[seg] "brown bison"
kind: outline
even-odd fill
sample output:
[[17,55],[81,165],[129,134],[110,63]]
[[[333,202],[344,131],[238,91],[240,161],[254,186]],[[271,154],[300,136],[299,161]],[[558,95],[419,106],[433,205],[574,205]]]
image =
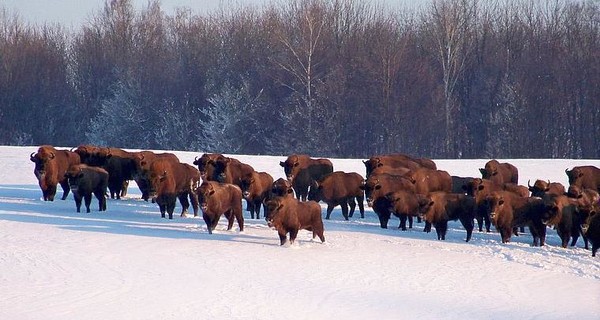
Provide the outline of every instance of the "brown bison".
[[528,189],[531,193],[531,196],[536,197],[543,197],[543,195],[547,193],[557,195],[561,195],[565,193],[565,186],[558,182],[553,182],[541,180],[537,179],[534,183],[534,185],[530,185],[530,180],[528,180]]
[[90,206],[92,198],[92,194],[98,199],[99,205],[99,211],[106,211],[107,207],[106,202],[106,195],[109,175],[107,171],[101,168],[97,167],[88,166],[84,164],[77,164],[69,167],[68,171],[64,174],[73,193],[75,201],[77,212],[81,212],[82,199],[85,199],[86,212],[90,214]]
[[80,157],[76,153],[66,150],[58,150],[48,144],[38,147],[38,151],[31,154],[29,159],[35,164],[34,173],[37,179],[42,192],[44,201],[53,201],[56,194],[58,184],[60,184],[63,190],[62,200],[66,199],[69,193],[70,189],[69,183],[65,177],[65,174],[70,166],[80,163]]
[[595,212],[587,218],[584,224],[583,228],[584,234],[586,238],[592,245],[592,256],[595,257],[597,251],[600,247],[600,212]]
[[214,161],[214,165],[215,169],[214,174],[218,181],[223,183],[227,183],[234,184],[241,187],[242,178],[251,175],[254,171],[253,167],[240,161],[236,159],[222,156],[220,156]]
[[333,165],[329,159],[315,159],[311,158],[307,155],[298,155],[294,154],[287,157],[287,158],[284,162],[280,162],[280,166],[283,167],[287,179],[291,182],[297,198],[306,201],[308,195],[308,191],[312,181],[322,179],[324,176],[333,172]]
[[325,242],[324,229],[321,213],[321,208],[319,204],[313,201],[302,202],[291,197],[275,197],[267,202],[268,212],[267,220],[268,226],[277,230],[280,240],[280,245],[285,245],[287,236],[289,232],[290,244],[293,244],[300,229],[312,231],[313,235],[313,239],[318,236],[321,242]]
[[489,195],[490,209],[490,215],[492,222],[501,235],[502,243],[509,243],[513,232],[516,232],[516,228],[522,226],[528,226],[533,238],[533,246],[541,246],[545,245],[546,229],[544,222],[550,219],[549,212],[545,207],[544,202],[541,198],[533,197],[524,198],[508,191],[496,191]]
[[[391,205],[386,195],[392,192],[403,190],[408,191],[415,192],[415,185],[407,178],[403,176],[397,176],[386,174],[381,174],[379,175],[370,175],[362,187],[365,191],[365,196],[368,204],[378,216],[381,228],[387,228],[387,225],[391,216],[390,209]],[[408,216],[409,228],[412,228],[412,216]],[[407,228],[401,226],[404,231]]]
[[577,166],[570,170],[566,169],[565,171],[568,177],[569,183],[571,185],[575,185],[581,188],[585,188],[595,190],[600,193],[600,169],[594,166]]
[[158,154],[151,151],[141,151],[134,154],[134,162],[135,166],[134,179],[139,188],[142,193],[142,199],[146,201],[149,199],[149,192],[150,186],[148,176],[150,166],[152,162],[158,159],[167,160],[176,163],[180,162],[178,158],[175,154],[171,153],[160,153]]
[[479,231],[481,232],[485,223],[486,232],[490,232],[491,221],[489,216],[490,208],[488,200],[492,192],[499,191],[508,191],[522,197],[528,197],[529,193],[528,189],[523,186],[519,186],[512,183],[498,184],[488,179],[475,178],[466,184],[466,194],[474,197],[476,202],[476,212],[475,216],[478,223]]
[[196,190],[198,198],[203,214],[203,220],[205,221],[209,234],[212,234],[223,214],[228,219],[228,225],[227,230],[232,230],[234,219],[237,220],[239,231],[244,231],[244,220],[242,212],[242,194],[241,189],[237,186],[232,184],[222,183],[214,181],[204,181]]
[[[575,246],[579,236],[584,234],[581,230],[581,225],[586,221],[581,219],[578,209],[576,201],[564,195],[545,194],[543,198],[545,207],[550,211],[550,219],[544,223],[555,227],[560,238],[562,247],[566,249],[571,239],[571,246]],[[583,237],[585,248],[588,249],[588,243],[587,238]]]
[[[364,218],[364,192],[361,188],[365,182],[364,178],[359,173],[348,173],[340,171],[336,171],[326,176],[318,181],[313,181],[309,192],[308,199],[318,202],[323,201],[328,205],[327,210],[326,219],[330,219],[330,214],[337,205],[341,206],[343,216],[345,220],[353,216],[357,201],[362,218]],[[350,211],[348,209],[349,205]]]
[[600,194],[596,191],[588,188],[583,189],[575,185],[570,185],[568,191],[564,194],[568,197],[574,199],[576,202],[578,209],[580,213],[585,219],[594,212],[600,212]]
[[217,178],[215,174],[215,169],[214,165],[217,158],[222,157],[222,154],[216,153],[211,154],[205,153],[199,158],[196,157],[192,164],[197,166],[203,181],[217,181]]
[[509,163],[501,163],[494,159],[495,160],[490,160],[486,163],[484,168],[479,169],[482,175],[482,179],[489,179],[498,184],[509,183],[513,183],[518,184],[518,169],[513,165]]
[[452,179],[448,172],[441,170],[434,170],[426,168],[420,168],[413,171],[407,175],[408,179],[415,185],[415,192],[420,194],[427,195],[431,192],[438,191],[451,192],[452,188]]
[[[260,219],[260,208],[263,201],[269,197],[273,183],[273,179],[271,175],[265,172],[260,172],[252,171],[251,175],[247,175],[241,179],[241,188],[243,197],[247,201],[250,211],[253,220],[256,212],[256,219]],[[265,212],[264,216],[266,217],[266,205],[264,206]]]
[[196,193],[194,192],[196,187],[199,183],[200,175],[197,169],[189,164],[181,163],[174,163],[170,160],[164,159],[157,159],[151,163],[148,176],[149,184],[149,195],[153,202],[158,203],[161,217],[165,218],[165,213],[168,213],[169,219],[173,219],[173,213],[178,198],[182,207],[181,217],[185,217],[190,204],[188,197],[190,198],[195,217],[198,215],[198,199]]
[[400,223],[399,228],[406,232],[406,221],[416,216],[422,215],[427,209],[430,201],[426,196],[419,194],[415,194],[414,192],[405,190],[401,190],[389,193],[386,196],[387,203],[389,204],[389,212],[400,219]]
[[104,168],[109,174],[109,182],[108,187],[111,198],[119,199],[127,193],[128,180],[133,180],[136,172],[136,168],[135,161],[136,153],[117,148],[98,147],[87,145],[77,147],[75,152],[79,154],[85,164],[92,166],[98,166]]
[[410,156],[403,154],[391,154],[387,155],[382,155],[374,156],[363,162],[366,168],[366,176],[369,177],[372,173],[372,171],[379,167],[386,166],[393,168],[407,168],[413,170],[421,167],[428,168],[433,170],[437,169],[436,165],[431,159],[423,158],[414,158]]
[[428,195],[429,201],[426,211],[422,213],[424,220],[435,227],[438,240],[445,240],[449,220],[459,220],[467,232],[466,238],[466,242],[470,241],[474,227],[475,209],[475,199],[471,196],[460,193],[433,192]]

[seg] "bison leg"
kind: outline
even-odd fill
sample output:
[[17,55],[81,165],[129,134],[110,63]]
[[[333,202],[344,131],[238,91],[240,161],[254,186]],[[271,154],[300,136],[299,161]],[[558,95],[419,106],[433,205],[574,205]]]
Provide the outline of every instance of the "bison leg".
[[361,218],[365,219],[364,218],[364,196],[359,196],[355,198],[358,204],[359,210],[361,214]]
[[469,242],[472,236],[472,234],[474,227],[473,219],[472,218],[462,217],[459,220],[467,232],[467,235],[466,242]]
[[406,222],[408,217],[406,214],[401,214],[399,215],[400,221],[400,223],[398,228],[402,230],[402,231],[406,231],[407,230],[406,226]]
[[438,233],[438,240],[445,240],[446,233],[447,233],[448,222],[449,221],[445,220],[436,225],[436,230]]
[[169,201],[168,202],[166,205],[166,209],[169,216],[169,219],[173,219],[173,215],[176,203],[175,199],[173,199]]
[[280,240],[280,245],[282,246],[286,243],[287,239],[286,240],[286,235],[285,231],[278,231],[278,233]]
[[356,203],[354,199],[355,198],[350,198],[348,202],[349,208],[350,208],[349,213],[349,217],[353,217],[354,212],[356,207]]
[[240,210],[235,210],[235,219],[237,220],[238,226],[240,232],[244,231],[244,220],[242,212],[240,207]]
[[76,207],[78,214],[80,211],[81,206],[82,202],[82,198],[79,195],[75,194],[74,195],[74,196]]
[[125,197],[127,195],[129,183],[129,180],[124,180],[122,183],[121,188],[120,197]]
[[194,217],[198,217],[199,205],[198,195],[194,192],[190,192],[189,195],[191,203],[192,208],[194,213]]
[[342,211],[343,216],[346,221],[348,221],[349,220],[348,215],[348,205],[346,201],[344,201],[340,203]]
[[380,227],[384,229],[387,229],[388,222],[390,218],[390,214],[389,211],[386,210],[382,212],[376,212],[379,218],[380,223]]
[[189,206],[190,205],[188,200],[187,193],[183,193],[178,196],[179,201],[182,207],[182,211],[180,215],[180,217],[186,217],[187,215],[188,210]]
[[63,195],[61,199],[62,200],[66,200],[70,190],[70,186],[69,186],[67,178],[66,180],[65,178],[63,182],[60,182],[60,184],[63,190]]
[[289,229],[290,237],[290,244],[293,245],[297,236],[299,230],[297,229],[291,229],[290,231]]
[[166,217],[166,205],[162,203],[159,203],[159,209],[161,213],[161,217],[164,218]]
[[334,205],[332,205],[328,204],[326,212],[326,217],[324,218],[328,220],[330,219],[330,215],[332,212],[334,208]]
[[423,232],[429,233],[430,231],[431,233],[431,228],[432,226],[430,222],[429,221],[425,221],[425,226]]
[[92,194],[91,193],[87,193],[89,194],[84,195],[84,199],[86,208],[86,213],[90,213],[91,212],[90,207],[92,198]]
[[600,247],[600,243],[592,243],[592,257],[595,257],[597,251]]

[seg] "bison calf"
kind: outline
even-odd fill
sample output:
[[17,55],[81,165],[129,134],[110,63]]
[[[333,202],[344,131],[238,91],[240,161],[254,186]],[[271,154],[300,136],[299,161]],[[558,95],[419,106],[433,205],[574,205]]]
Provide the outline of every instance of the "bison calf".
[[106,195],[109,175],[107,171],[101,168],[88,166],[84,164],[80,164],[76,165],[72,165],[65,174],[65,177],[68,181],[70,189],[73,193],[78,213],[80,210],[83,198],[85,200],[86,212],[90,214],[90,208],[92,193],[98,199],[99,205],[99,211],[106,211]]
[[267,201],[268,213],[267,221],[269,226],[277,230],[280,240],[280,245],[284,245],[287,241],[286,237],[288,232],[290,235],[290,243],[293,244],[300,229],[304,229],[313,232],[313,240],[317,235],[323,243],[325,241],[324,234],[324,228],[321,215],[321,209],[318,203],[312,201],[302,202],[291,197],[276,197]]
[[239,230],[243,232],[244,226],[244,221],[242,213],[242,193],[240,188],[236,185],[211,181],[204,181],[196,190],[198,199],[209,234],[212,234],[218,223],[222,214],[228,219],[228,225],[227,230],[232,230],[234,219],[238,221]]

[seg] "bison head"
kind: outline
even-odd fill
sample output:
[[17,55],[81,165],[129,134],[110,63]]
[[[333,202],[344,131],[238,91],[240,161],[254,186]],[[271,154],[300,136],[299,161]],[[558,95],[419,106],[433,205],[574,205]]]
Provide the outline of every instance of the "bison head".
[[80,165],[72,165],[67,171],[64,176],[67,180],[71,190],[75,195],[78,191],[78,187],[82,178],[84,177],[83,167]]
[[275,221],[277,219],[279,215],[281,210],[284,206],[284,205],[283,201],[279,198],[275,198],[270,200],[269,200],[265,203],[268,210],[267,209],[267,214],[266,218],[265,218],[269,227],[273,229]]
[[272,189],[271,191],[273,195],[278,196],[282,196],[293,195],[293,190],[292,185],[290,181],[282,178],[280,178],[273,182]]
[[537,197],[541,197],[544,193],[548,192],[550,183],[549,179],[547,182],[539,179],[535,181],[534,186],[530,185],[530,180],[528,180],[528,188],[531,193],[531,196]]
[[571,185],[577,184],[579,179],[584,175],[581,169],[577,167],[575,167],[571,170],[566,169],[565,172],[566,173],[568,177],[569,183]]
[[196,192],[198,196],[198,201],[201,209],[205,214],[207,211],[209,206],[209,202],[211,198],[215,193],[214,182],[206,181],[205,180],[196,190]]
[[300,166],[299,157],[296,155],[292,155],[287,158],[285,162],[280,162],[280,166],[282,166],[287,179],[291,182],[293,183],[293,179],[295,178],[298,173],[300,169],[299,166]]
[[311,182],[310,189],[308,195],[308,200],[313,200],[318,202],[321,201],[322,197],[322,186],[318,181],[312,180]]

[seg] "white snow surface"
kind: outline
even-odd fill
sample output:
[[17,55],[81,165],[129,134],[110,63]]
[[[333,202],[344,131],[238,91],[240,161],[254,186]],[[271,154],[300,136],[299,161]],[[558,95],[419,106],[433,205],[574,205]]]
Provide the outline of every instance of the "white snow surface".
[[[90,214],[76,212],[72,194],[63,202],[60,186],[55,202],[43,202],[28,156],[38,147],[0,147],[0,319],[435,319],[600,319],[600,257],[593,258],[580,239],[576,247],[560,248],[557,232],[549,228],[546,247],[531,247],[529,231],[502,245],[498,233],[474,233],[470,243],[463,242],[466,234],[459,222],[450,222],[447,241],[437,241],[435,233],[422,233],[423,223],[406,232],[395,229],[399,221],[393,217],[389,229],[381,229],[374,213],[367,207],[364,220],[358,214],[344,222],[339,206],[334,210],[331,220],[325,220],[325,244],[311,240],[312,233],[302,230],[293,246],[280,246],[276,231],[269,229],[262,218],[252,220],[245,211],[245,231],[227,231],[223,216],[215,233],[209,236],[202,218],[180,218],[177,213],[173,220],[161,219],[157,205],[140,200],[139,190],[133,181],[126,199],[108,201],[108,211],[100,213],[94,198]],[[518,167],[521,185],[539,178],[569,184],[564,169],[579,165],[600,165],[600,160],[529,160],[505,159]],[[477,177],[486,160],[435,160],[437,166],[453,175]],[[278,178],[284,175],[279,163],[286,157],[230,155]],[[331,159],[335,170],[364,173],[363,159]],[[175,152],[183,162],[191,163],[200,152]]]

